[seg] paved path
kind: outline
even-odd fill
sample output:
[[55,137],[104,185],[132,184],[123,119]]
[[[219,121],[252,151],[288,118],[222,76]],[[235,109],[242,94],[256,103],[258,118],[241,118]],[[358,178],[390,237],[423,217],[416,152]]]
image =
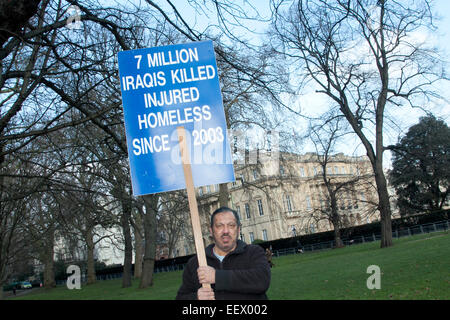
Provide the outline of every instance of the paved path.
[[[34,287],[36,288],[28,289],[22,289],[16,290],[16,294],[15,296],[23,296],[40,289],[42,288]],[[14,295],[13,290],[4,292],[3,293],[3,298],[7,298],[14,297]]]

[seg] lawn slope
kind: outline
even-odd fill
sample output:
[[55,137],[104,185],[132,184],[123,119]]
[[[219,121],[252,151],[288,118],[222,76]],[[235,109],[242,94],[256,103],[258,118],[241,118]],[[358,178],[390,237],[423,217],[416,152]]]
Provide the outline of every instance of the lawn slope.
[[[448,232],[439,233],[427,234],[394,240],[394,246],[381,249],[379,241],[371,243],[355,245],[340,249],[292,255],[274,258],[275,265],[272,269],[272,279],[268,294],[270,300],[369,299],[450,299],[450,236]],[[101,281],[89,286],[83,285],[80,290],[69,290],[64,285],[50,290],[41,289],[24,296],[12,298],[17,299],[50,300],[57,299],[98,300],[107,299],[138,300],[142,299],[173,300],[181,283],[182,271],[155,274],[153,288],[138,289],[139,280],[133,280],[133,287],[121,289],[121,279]],[[366,269],[371,265],[379,266],[381,273],[381,289],[368,290],[366,283],[369,276]]]

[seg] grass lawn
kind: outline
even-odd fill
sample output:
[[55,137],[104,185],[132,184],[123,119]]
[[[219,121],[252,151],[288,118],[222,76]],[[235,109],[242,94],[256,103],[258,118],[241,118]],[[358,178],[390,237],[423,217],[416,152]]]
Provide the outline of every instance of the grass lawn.
[[[285,256],[273,259],[275,265],[272,269],[272,279],[268,294],[270,300],[348,299],[450,299],[450,234],[446,232],[432,233],[394,240],[394,247],[379,249],[380,241],[350,246],[341,249]],[[41,300],[66,299],[85,299],[92,300],[111,299],[137,299],[173,300],[181,283],[182,271],[155,274],[153,287],[146,289],[138,289],[139,280],[133,280],[133,287],[121,289],[121,279],[101,281],[89,286],[84,286],[79,290],[70,290],[62,286],[50,290],[40,289],[26,295],[9,299]],[[381,271],[381,288],[369,290],[365,284],[368,278],[367,267],[371,265],[378,265]]]
[[[394,247],[379,249],[380,242],[376,242],[352,246],[337,250],[332,250],[300,255],[286,256],[275,260],[272,283],[267,295],[272,299],[281,299],[285,300],[294,299],[304,300],[313,299],[444,299],[450,299],[450,236],[448,232],[422,235],[394,240]],[[368,278],[371,274],[366,273],[369,265],[376,265],[380,267],[381,273],[381,289],[368,290],[366,283]]]

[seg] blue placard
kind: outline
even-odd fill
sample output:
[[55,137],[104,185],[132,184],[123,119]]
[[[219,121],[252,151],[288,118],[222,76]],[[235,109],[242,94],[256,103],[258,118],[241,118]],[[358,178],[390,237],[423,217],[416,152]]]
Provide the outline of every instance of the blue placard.
[[134,196],[176,190],[186,188],[180,155],[178,137],[176,127],[183,126],[187,131],[187,140],[194,183],[195,187],[230,182],[235,180],[215,57],[212,40],[184,44],[165,46],[119,52],[118,57],[120,78],[126,135],[133,191]]

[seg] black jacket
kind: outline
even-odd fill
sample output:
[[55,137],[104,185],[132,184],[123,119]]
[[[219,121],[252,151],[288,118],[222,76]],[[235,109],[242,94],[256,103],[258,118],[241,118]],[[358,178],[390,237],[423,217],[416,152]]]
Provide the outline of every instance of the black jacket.
[[[216,269],[215,284],[211,285],[215,293],[215,299],[220,300],[233,300],[246,299],[250,300],[267,299],[266,292],[269,288],[271,275],[271,270],[263,249],[258,245],[247,245],[244,241],[238,240],[236,249],[225,256],[222,262],[214,255],[213,250],[214,244],[209,245],[205,250],[206,254],[207,264]],[[197,256],[195,254],[188,262],[183,273],[183,282],[177,294],[176,299],[179,300],[185,299],[192,300],[197,300],[197,291],[201,286],[198,280],[197,272],[198,264]]]

